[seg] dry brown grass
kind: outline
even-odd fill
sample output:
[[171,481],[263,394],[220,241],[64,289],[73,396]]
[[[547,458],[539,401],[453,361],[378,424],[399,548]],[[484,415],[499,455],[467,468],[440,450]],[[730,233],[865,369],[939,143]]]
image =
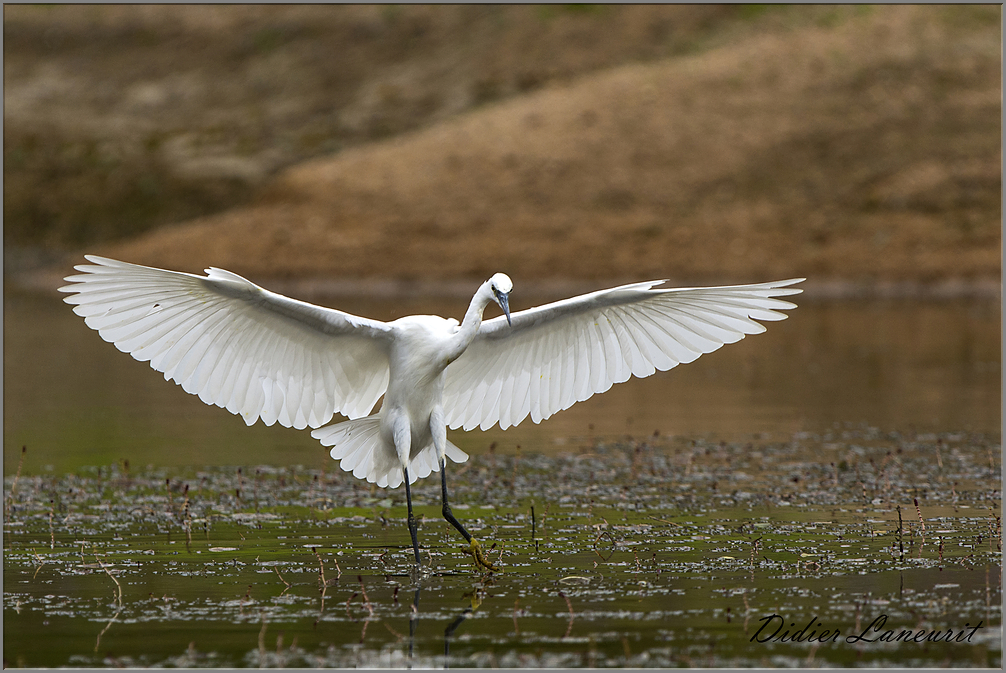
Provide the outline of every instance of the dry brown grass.
[[794,276],[862,282],[1000,278],[1001,101],[999,7],[885,6],[835,9],[835,19],[750,31],[700,53],[619,67],[547,86],[388,140],[367,143],[287,169],[267,185],[254,205],[159,230],[130,242],[94,246],[91,250],[139,262],[195,271],[212,263],[253,277],[436,278],[475,280],[502,269],[518,279],[608,279],[666,277],[690,281],[741,281]]
[[521,6],[117,5],[4,5],[4,84],[5,244],[74,246],[127,236],[157,226],[247,203],[274,172],[299,161],[421,128],[485,104],[535,90],[546,84],[629,61],[659,58],[686,50],[729,25],[750,23],[735,6],[655,6],[551,8]]

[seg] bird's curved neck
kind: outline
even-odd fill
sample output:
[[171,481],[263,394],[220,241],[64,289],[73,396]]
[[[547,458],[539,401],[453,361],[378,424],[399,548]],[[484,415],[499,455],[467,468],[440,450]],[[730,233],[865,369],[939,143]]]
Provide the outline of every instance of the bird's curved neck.
[[489,281],[485,281],[473,297],[458,331],[453,338],[450,359],[452,361],[461,355],[470,344],[477,333],[482,321],[484,309],[493,299]]

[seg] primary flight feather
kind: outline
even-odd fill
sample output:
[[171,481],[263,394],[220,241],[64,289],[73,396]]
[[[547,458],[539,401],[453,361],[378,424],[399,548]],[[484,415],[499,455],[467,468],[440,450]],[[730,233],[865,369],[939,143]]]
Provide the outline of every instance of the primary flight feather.
[[[249,426],[257,420],[300,429],[308,427],[346,471],[383,487],[406,486],[410,528],[417,565],[420,561],[409,484],[434,472],[441,472],[444,516],[465,536],[478,563],[491,568],[477,542],[452,515],[447,499],[445,459],[462,462],[469,457],[445,438],[447,427],[485,430],[498,423],[503,430],[530,417],[535,424],[632,376],[644,377],[693,360],[726,344],[765,330],[758,321],[782,320],[795,305],[778,297],[802,292],[792,286],[804,279],[721,287],[665,289],[660,281],[636,283],[591,293],[510,314],[508,300],[513,282],[498,273],[478,287],[462,323],[433,316],[410,316],[386,323],[299,301],[266,290],[234,273],[211,267],[204,276],[151,268],[87,254],[89,264],[74,267],[82,273],[66,277],[65,300],[104,339],[178,383],[186,391],[242,417]],[[483,311],[490,302],[498,304],[505,315],[482,322]],[[351,420],[326,426],[338,412]],[[385,398],[380,410],[368,416],[382,394]]]

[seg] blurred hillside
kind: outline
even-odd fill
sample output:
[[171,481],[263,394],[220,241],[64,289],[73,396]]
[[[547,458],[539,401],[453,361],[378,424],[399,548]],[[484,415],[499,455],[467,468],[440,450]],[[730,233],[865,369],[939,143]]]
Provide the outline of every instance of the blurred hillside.
[[256,278],[472,280],[503,269],[517,279],[629,279],[668,277],[690,282],[757,280],[794,275],[859,282],[999,280],[1001,217],[1000,7],[996,6],[763,7],[747,6],[526,7],[200,6],[5,6],[5,260],[16,265],[79,248],[143,263],[194,271],[213,264]]

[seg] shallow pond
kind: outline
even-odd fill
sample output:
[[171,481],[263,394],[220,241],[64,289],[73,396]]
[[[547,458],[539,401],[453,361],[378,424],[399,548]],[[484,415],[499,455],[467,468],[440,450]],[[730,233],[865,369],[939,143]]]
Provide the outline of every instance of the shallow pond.
[[[405,521],[404,492],[372,488],[341,472],[306,432],[253,426],[200,402],[96,337],[55,296],[5,295],[4,666],[712,666],[1001,666],[1001,477],[999,304],[990,303],[807,302],[769,330],[665,374],[622,384],[543,423],[500,432],[451,434],[473,458],[449,471],[455,510],[502,568],[500,573],[478,572],[457,535],[439,516],[439,483],[424,479],[414,490],[425,571],[415,574]],[[426,301],[334,304],[378,319],[430,309]],[[464,311],[447,302],[433,309],[449,315]]]
[[427,479],[415,492],[425,573],[414,575],[402,493],[368,488],[340,472],[290,467],[167,469],[133,474],[115,466],[65,476],[8,478],[5,535],[4,657],[6,665],[417,666],[782,666],[804,665],[999,666],[1001,662],[1001,523],[997,440],[974,434],[908,437],[850,428],[819,436],[802,435],[787,443],[721,444],[663,439],[594,445],[556,458],[539,455],[476,456],[451,474],[456,512],[482,540],[502,572],[478,572],[458,537],[440,517],[438,484]]

